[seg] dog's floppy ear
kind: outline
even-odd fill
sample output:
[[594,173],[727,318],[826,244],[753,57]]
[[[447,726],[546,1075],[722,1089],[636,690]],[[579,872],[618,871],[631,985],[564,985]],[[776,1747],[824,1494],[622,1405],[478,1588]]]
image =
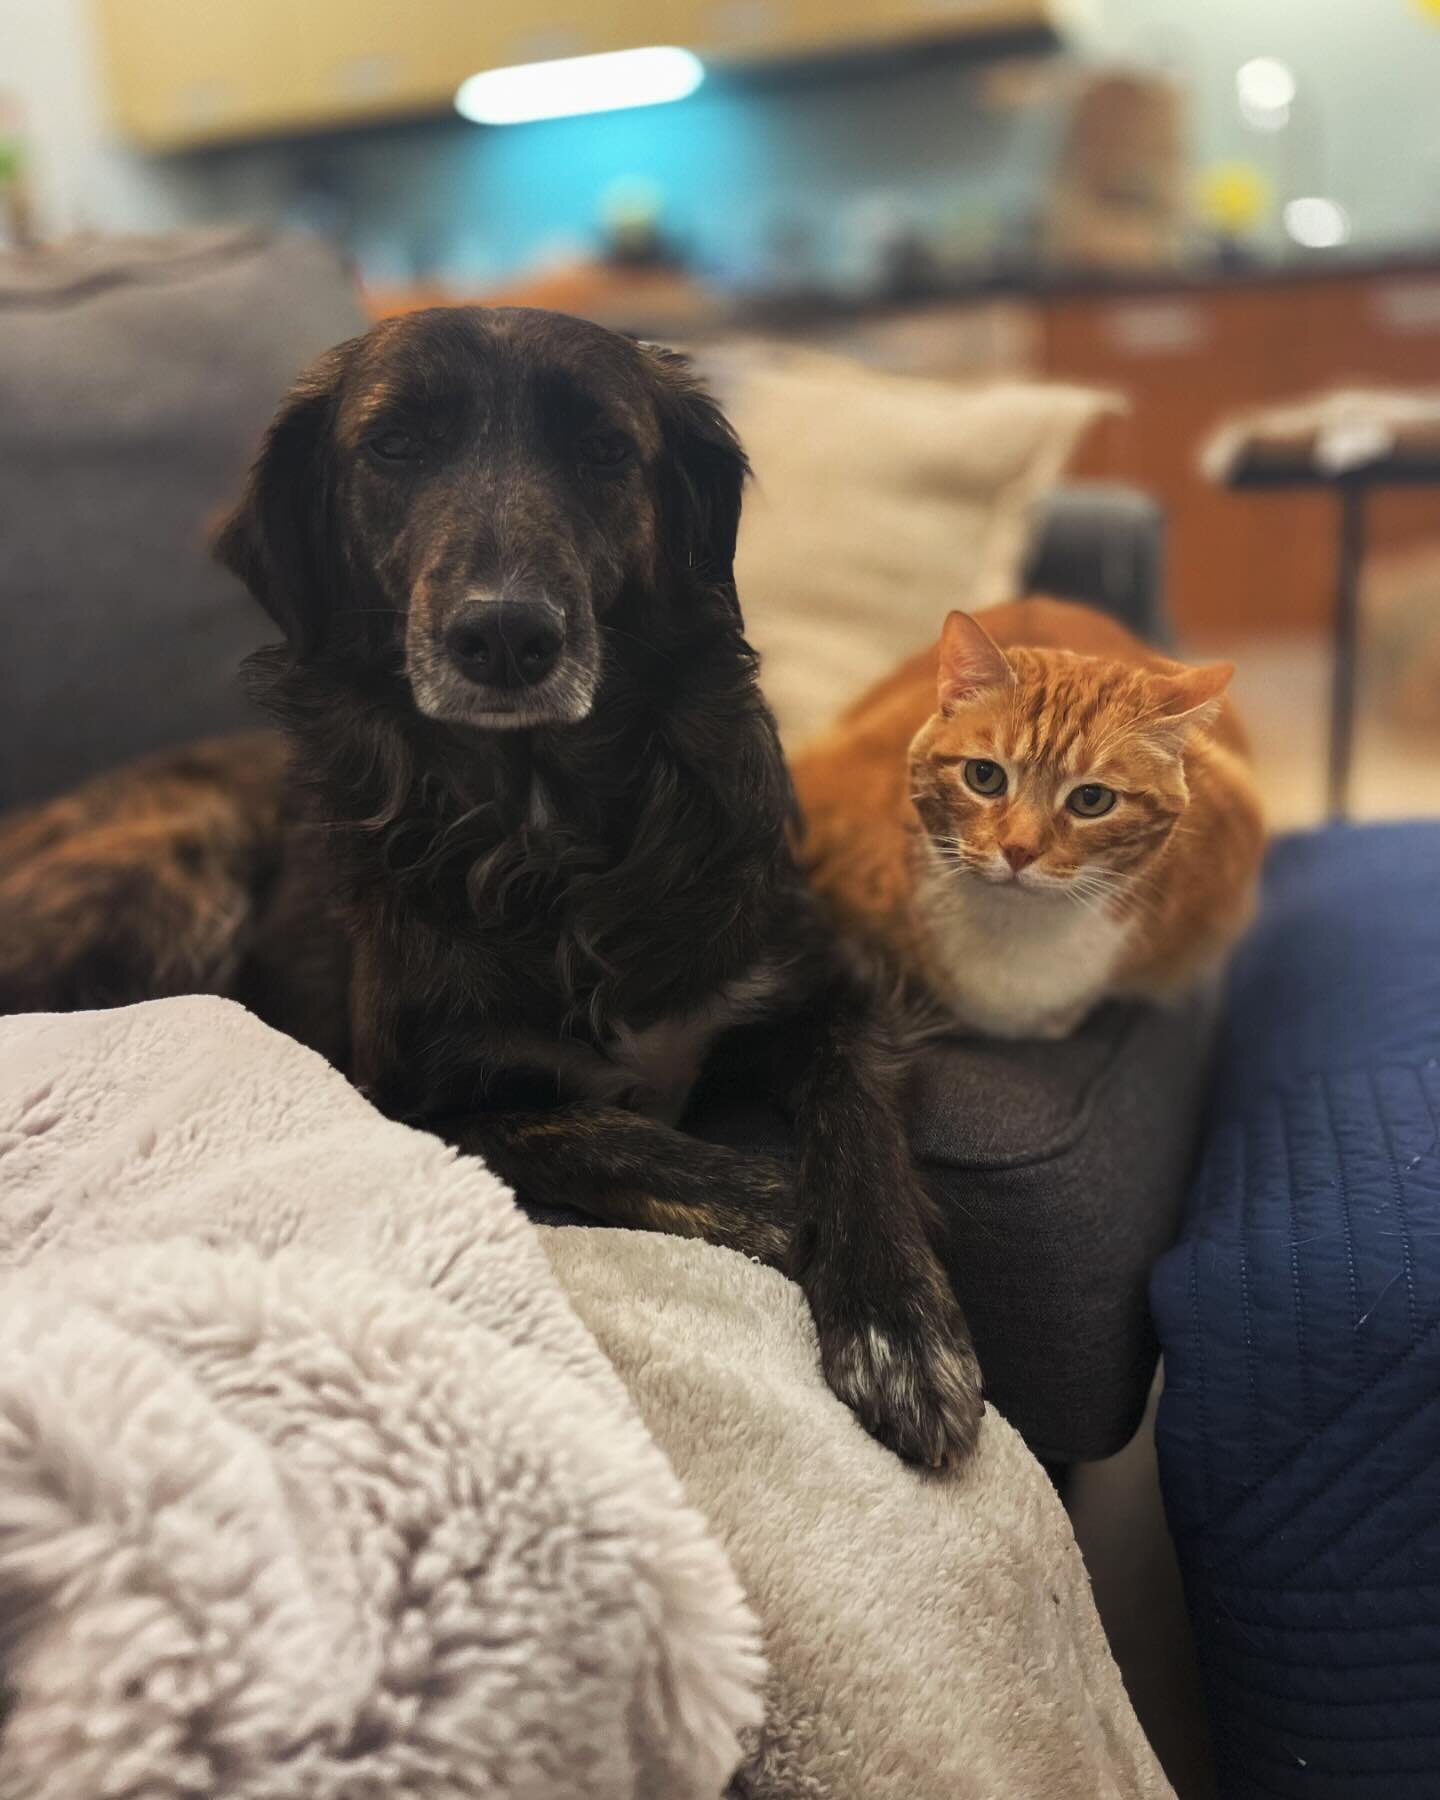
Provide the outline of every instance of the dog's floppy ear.
[[694,373],[687,356],[649,343],[641,345],[657,376],[665,462],[662,477],[663,529],[672,563],[705,584],[726,591],[734,601],[734,563],[744,483],[750,468],[733,426]]
[[329,444],[331,424],[340,382],[356,340],[323,353],[297,380],[268,429],[239,502],[215,532],[211,548],[217,560],[239,577],[284,632],[289,643],[302,654],[318,645],[330,604],[329,587],[333,577],[326,552],[331,495]]

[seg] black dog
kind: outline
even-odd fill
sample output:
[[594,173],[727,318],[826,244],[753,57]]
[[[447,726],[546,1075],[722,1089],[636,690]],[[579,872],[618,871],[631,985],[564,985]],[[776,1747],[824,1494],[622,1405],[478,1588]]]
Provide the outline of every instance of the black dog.
[[[386,324],[322,357],[282,406],[218,550],[285,631],[286,646],[253,659],[252,682],[290,741],[295,820],[232,990],[345,1066],[382,1108],[480,1154],[525,1196],[569,1203],[609,1222],[701,1236],[787,1267],[810,1298],[830,1384],[875,1434],[906,1457],[933,1464],[965,1452],[979,1426],[981,1385],[965,1325],[929,1242],[927,1198],[911,1166],[899,1106],[900,1061],[877,1007],[825,939],[787,848],[789,783],[737,607],[732,568],[746,462],[730,427],[678,358],[556,314],[439,310]],[[798,1170],[691,1139],[674,1130],[715,1040],[744,1025],[797,1116]]]

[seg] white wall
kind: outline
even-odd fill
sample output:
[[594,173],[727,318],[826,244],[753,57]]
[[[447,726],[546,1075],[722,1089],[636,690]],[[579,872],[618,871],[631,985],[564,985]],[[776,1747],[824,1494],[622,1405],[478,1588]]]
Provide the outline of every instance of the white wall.
[[149,231],[168,228],[182,216],[178,188],[166,171],[131,155],[115,142],[107,131],[87,0],[0,0],[0,91],[8,100],[19,99],[30,156],[30,177],[41,233],[47,237],[85,229]]
[[[1380,248],[1410,243],[1440,247],[1440,19],[1415,0],[1087,0],[1076,36],[1087,51],[1167,70],[1181,79],[1189,93],[1192,145],[1197,165],[1241,159],[1259,166],[1281,200],[1317,192],[1339,201],[1351,215],[1357,242]],[[1236,104],[1235,74],[1244,61],[1271,56],[1288,63],[1299,83],[1291,127],[1269,136],[1244,126]]]

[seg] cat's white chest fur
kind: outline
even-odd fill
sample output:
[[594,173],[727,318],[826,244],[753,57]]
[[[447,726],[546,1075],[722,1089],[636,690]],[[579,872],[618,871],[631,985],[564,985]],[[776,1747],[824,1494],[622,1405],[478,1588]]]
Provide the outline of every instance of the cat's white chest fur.
[[933,945],[932,974],[960,1021],[980,1033],[1003,1038],[1058,1038],[1069,1034],[1095,1006],[1109,986],[1132,929],[1100,905],[1079,905],[1062,894],[1027,892],[1010,883],[992,885],[937,861],[922,874],[917,899]]

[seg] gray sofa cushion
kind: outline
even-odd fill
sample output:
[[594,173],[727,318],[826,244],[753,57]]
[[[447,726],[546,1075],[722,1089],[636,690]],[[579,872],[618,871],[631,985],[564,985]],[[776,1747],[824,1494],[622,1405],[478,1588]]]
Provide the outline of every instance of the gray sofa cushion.
[[[1102,1457],[1121,1449],[1140,1423],[1157,1357],[1146,1292],[1153,1263],[1174,1239],[1194,1147],[1215,1022],[1215,1006],[1209,999],[1171,1010],[1114,1006],[1104,1009],[1071,1038],[1057,1043],[1009,1043],[955,1038],[935,1045],[920,1063],[911,1097],[912,1146],[940,1210],[940,1251],[973,1330],[988,1398],[1044,1460],[1063,1464]],[[714,1141],[789,1155],[792,1137],[785,1118],[730,1077],[712,1081],[688,1127]],[[883,1202],[877,1202],[876,1229],[883,1229]]]
[[1163,587],[1166,523],[1162,509],[1149,497],[1118,483],[1070,484],[1048,495],[1037,519],[1022,576],[1023,591],[1082,600],[1110,614],[1146,640],[1166,649],[1174,638],[1165,609]]
[[917,1154],[941,1207],[943,1257],[972,1324],[990,1398],[1042,1458],[1061,1463],[1101,1458],[1122,1449],[1140,1423],[1158,1355],[1148,1302],[1149,1273],[1178,1231],[1210,1063],[1217,1008],[1207,999],[1173,1011],[1118,1006],[1107,1009],[1063,1043],[1014,1045],[956,1041],[936,1048],[923,1069],[915,1104]]
[[207,521],[234,492],[281,392],[310,357],[366,325],[352,284],[333,250],[307,238],[228,233],[147,241],[109,241],[0,261],[0,807],[46,797],[105,766],[145,750],[253,722],[236,682],[240,658],[275,632],[235,580],[210,562],[205,547]]

